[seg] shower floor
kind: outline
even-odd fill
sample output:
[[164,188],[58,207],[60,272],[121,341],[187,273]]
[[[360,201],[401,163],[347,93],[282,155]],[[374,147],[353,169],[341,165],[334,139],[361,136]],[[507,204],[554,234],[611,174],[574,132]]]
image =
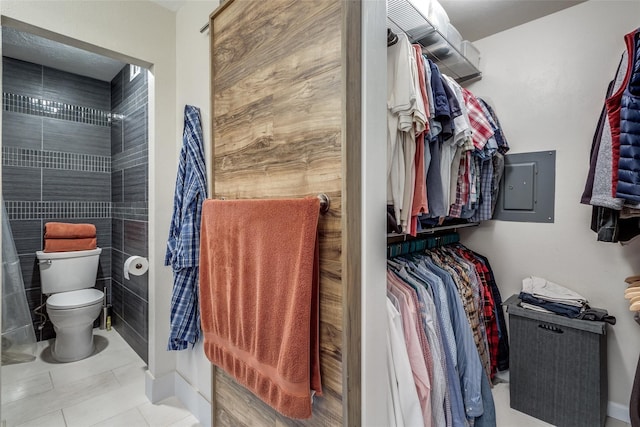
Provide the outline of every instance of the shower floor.
[[58,363],[52,360],[48,341],[39,342],[36,360],[26,363],[2,366],[1,376],[2,386],[2,404],[1,415],[7,426],[45,426],[49,427],[126,426],[130,427],[157,426],[188,427],[200,426],[197,419],[175,398],[170,398],[155,404],[149,402],[145,394],[145,376],[146,364],[126,343],[114,329],[108,331],[95,329],[96,350],[90,358],[71,363]]

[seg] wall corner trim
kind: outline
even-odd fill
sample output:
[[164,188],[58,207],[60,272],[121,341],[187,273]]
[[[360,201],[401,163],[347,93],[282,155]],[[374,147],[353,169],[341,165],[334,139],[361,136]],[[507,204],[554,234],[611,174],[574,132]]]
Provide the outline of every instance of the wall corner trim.
[[174,376],[175,379],[174,383],[175,395],[184,405],[198,420],[203,427],[212,427],[212,403],[201,394],[198,389],[191,384],[179,373],[175,371]]
[[164,399],[171,397],[175,395],[175,370],[158,378],[154,377],[152,373],[147,369],[145,379],[145,394],[151,403],[156,403]]

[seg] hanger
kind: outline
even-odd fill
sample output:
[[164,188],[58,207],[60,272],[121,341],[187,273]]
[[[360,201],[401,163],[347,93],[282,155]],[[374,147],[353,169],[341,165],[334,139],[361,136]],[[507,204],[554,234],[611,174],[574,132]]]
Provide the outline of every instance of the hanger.
[[400,263],[393,261],[389,259],[387,259],[387,265],[391,267],[396,270],[396,271],[401,269],[402,267],[402,265]]
[[630,276],[624,279],[627,284],[632,284],[635,282],[636,282],[640,281],[640,275],[633,275],[635,276]]
[[387,30],[387,45],[388,47],[393,45],[397,43],[398,39],[398,37],[394,32],[393,33],[389,27]]
[[631,304],[629,309],[630,311],[634,311],[636,312],[640,311],[640,301],[637,301]]
[[637,288],[640,287],[640,279],[639,281],[635,281],[632,283],[628,284],[627,289]]
[[624,298],[627,299],[631,299],[636,296],[640,296],[640,287],[632,287],[634,288],[629,288],[625,289],[624,294]]

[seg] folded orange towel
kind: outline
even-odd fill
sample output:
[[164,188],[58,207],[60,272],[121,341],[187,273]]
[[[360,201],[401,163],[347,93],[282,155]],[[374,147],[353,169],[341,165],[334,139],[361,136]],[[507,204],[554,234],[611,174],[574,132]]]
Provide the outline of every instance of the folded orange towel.
[[97,241],[96,236],[92,238],[64,239],[51,239],[49,238],[44,240],[44,252],[59,252],[76,251],[96,249],[97,245]]
[[317,227],[319,212],[319,200],[314,198],[278,200],[205,200],[202,213],[200,257],[200,304],[205,353],[210,361],[223,369],[260,398],[283,415],[293,418],[309,418],[312,414],[311,389],[317,397],[322,395],[319,362],[319,281]]
[[96,237],[96,228],[94,224],[75,224],[71,223],[49,222],[45,224],[45,231],[44,235],[45,239],[49,238],[64,239],[89,238]]

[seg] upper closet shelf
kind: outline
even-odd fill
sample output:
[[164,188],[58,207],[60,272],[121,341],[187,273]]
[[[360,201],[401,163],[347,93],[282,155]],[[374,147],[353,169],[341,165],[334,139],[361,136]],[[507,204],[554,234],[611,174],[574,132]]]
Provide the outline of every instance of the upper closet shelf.
[[437,64],[441,71],[453,78],[460,83],[480,78],[481,74],[480,70],[475,66],[417,9],[407,0],[388,0],[387,25],[395,33],[404,32],[411,42],[420,44],[423,48],[423,52],[433,61]]

